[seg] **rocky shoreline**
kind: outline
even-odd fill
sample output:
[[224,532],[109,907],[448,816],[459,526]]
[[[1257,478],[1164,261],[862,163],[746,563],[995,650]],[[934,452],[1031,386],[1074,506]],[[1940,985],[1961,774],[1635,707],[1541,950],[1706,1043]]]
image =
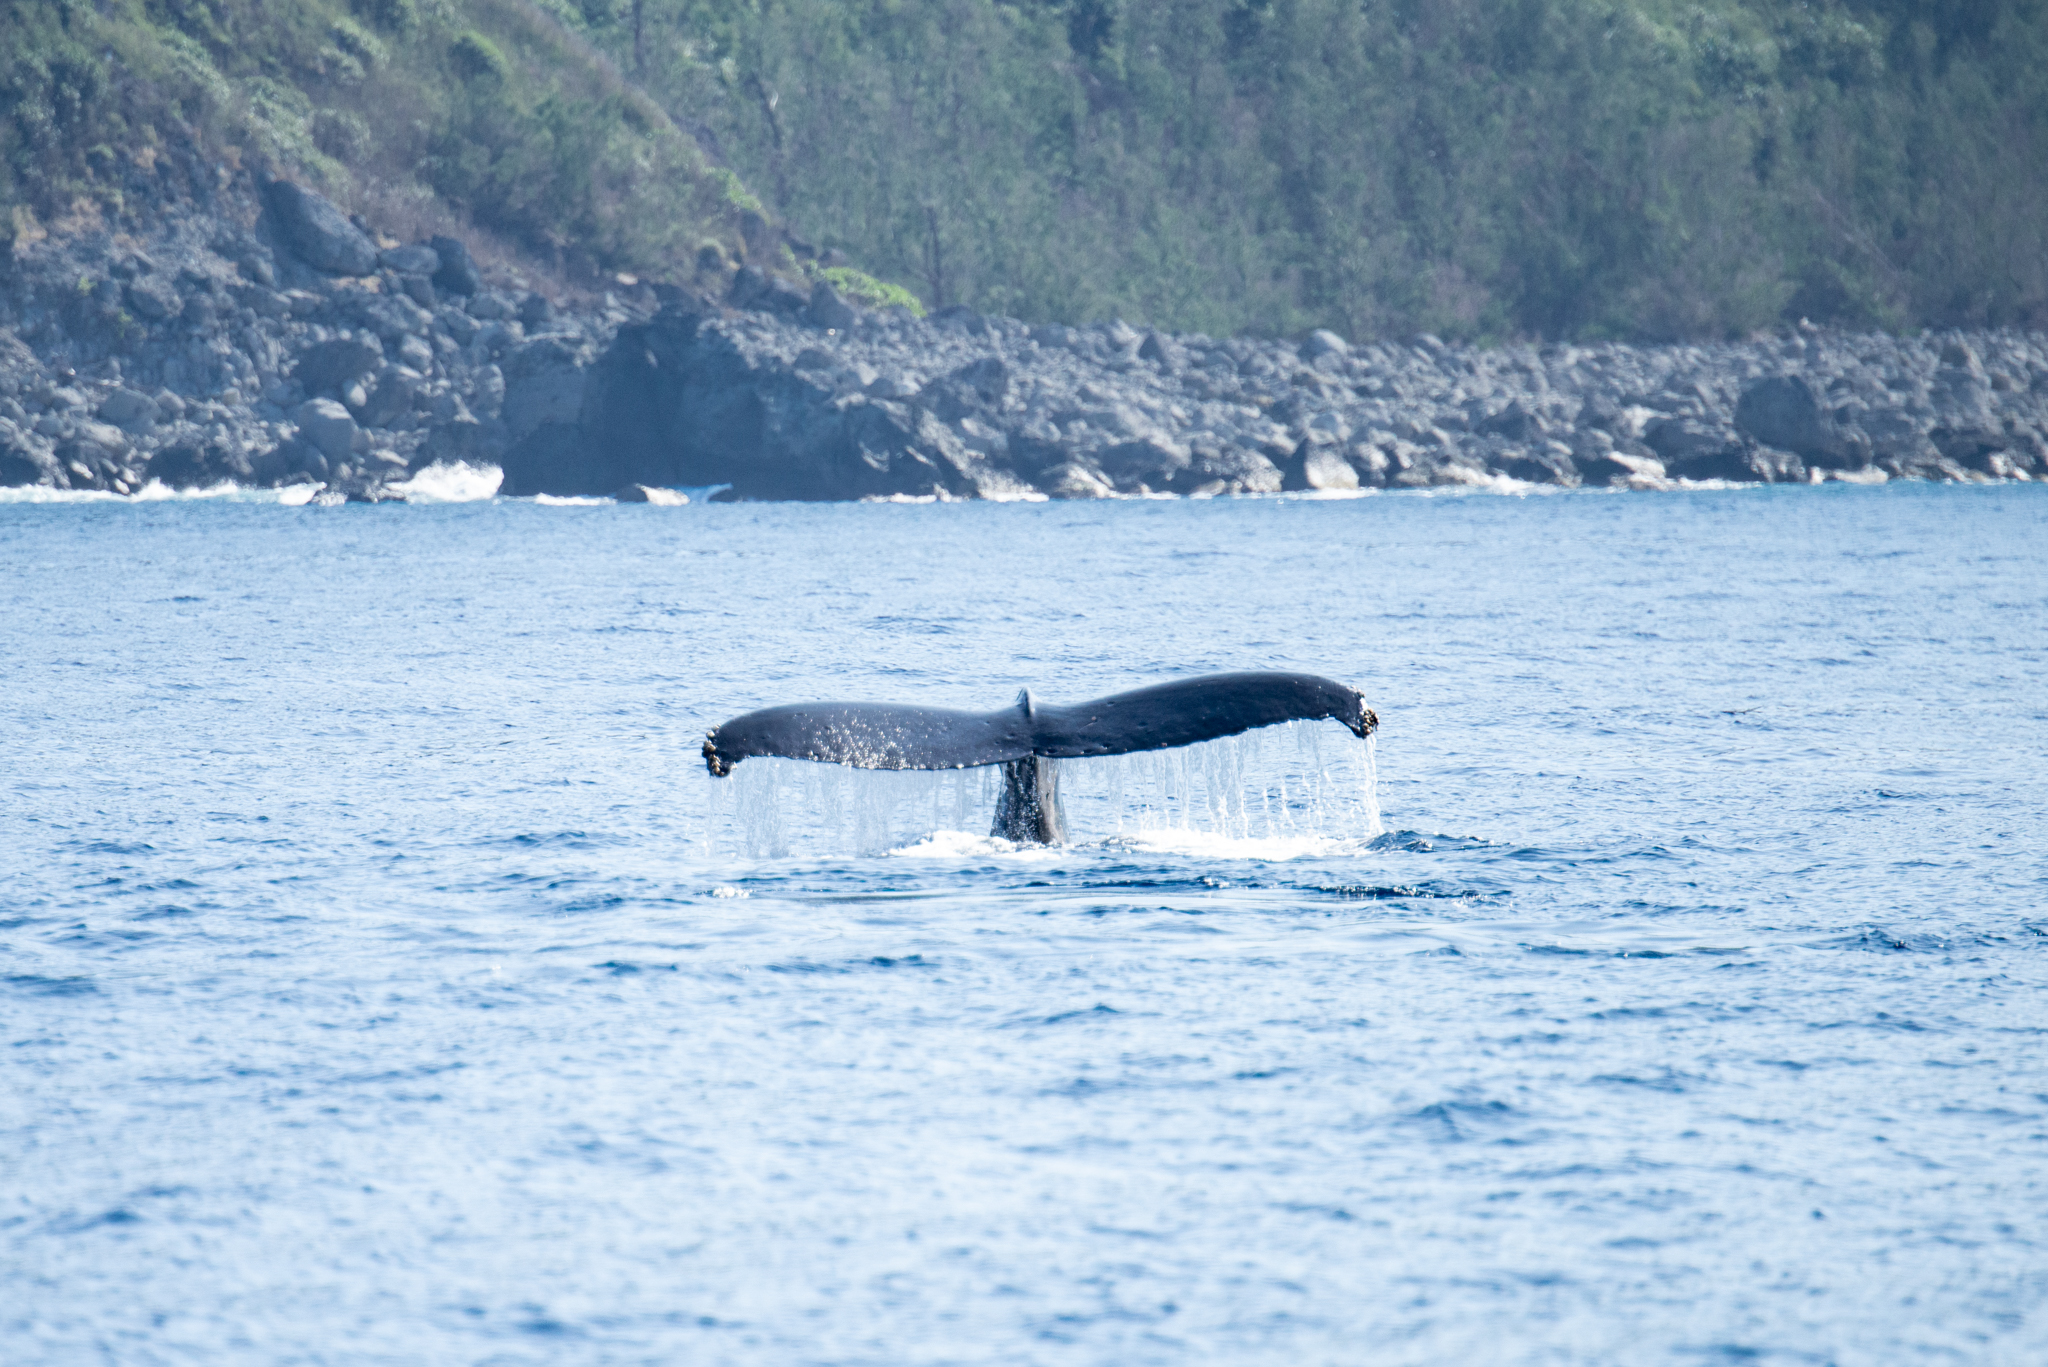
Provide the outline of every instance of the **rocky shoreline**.
[[505,494],[610,495],[662,502],[666,488],[723,486],[726,499],[1201,497],[1298,489],[1562,486],[1672,487],[1684,483],[2048,479],[2048,337],[2038,333],[1843,334],[1806,330],[1742,342],[1663,346],[1558,344],[1469,349],[1425,337],[1357,344],[1323,331],[1299,341],[1149,333],[1121,324],[1037,327],[954,308],[928,318],[854,308],[821,283],[808,291],[752,267],[701,275],[687,287],[629,280],[571,303],[481,274],[459,240],[398,244],[295,184],[232,187],[164,212],[146,231],[78,231],[17,247],[0,278],[0,485],[135,493],[146,487],[303,486],[327,499],[380,500],[432,465],[500,466]]

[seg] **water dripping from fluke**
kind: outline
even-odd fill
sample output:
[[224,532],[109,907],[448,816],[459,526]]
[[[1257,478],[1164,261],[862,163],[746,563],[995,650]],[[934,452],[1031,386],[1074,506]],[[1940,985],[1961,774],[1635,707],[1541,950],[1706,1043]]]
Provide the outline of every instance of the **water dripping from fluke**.
[[1269,862],[1363,853],[1378,849],[1385,833],[1378,803],[1374,749],[1319,723],[1291,723],[1167,751],[1061,761],[1059,786],[1065,841],[1050,845],[985,833],[1004,796],[1000,769],[993,766],[954,770],[878,770],[770,759],[738,767],[728,781],[715,785],[708,844],[720,854],[756,859],[851,856],[1012,866],[1056,862],[1075,850],[1220,861]]

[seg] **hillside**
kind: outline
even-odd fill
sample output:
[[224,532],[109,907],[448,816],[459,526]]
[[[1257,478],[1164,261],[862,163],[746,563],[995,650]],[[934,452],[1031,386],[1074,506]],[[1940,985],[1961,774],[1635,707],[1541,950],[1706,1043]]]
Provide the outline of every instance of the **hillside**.
[[803,234],[915,289],[929,301],[1067,322],[1114,316],[1217,333],[1331,328],[1348,336],[1712,338],[1798,321],[1865,327],[2040,325],[2048,309],[2048,10],[2035,0],[1164,0],[547,0],[563,21],[609,53]]
[[1048,322],[1122,318],[1166,328],[1296,335],[1319,325],[1346,335],[1667,340],[1730,337],[1800,321],[1853,328],[2040,326],[2048,309],[2048,12],[2043,0],[1432,0],[912,0],[104,0],[0,0],[0,233],[22,241],[85,213],[143,208],[167,160],[292,173],[401,238],[461,230],[479,249],[541,262],[569,281],[622,271],[720,287],[741,259],[789,274],[827,272],[855,299],[900,302],[851,267],[902,283],[925,301]]
[[746,254],[784,260],[755,199],[585,42],[524,0],[299,0],[284,6],[253,0],[0,0],[0,28],[9,38],[0,59],[0,232],[16,243],[74,222],[141,213],[197,154],[224,183],[239,169],[290,173],[404,237],[450,229],[551,267],[570,280],[602,271],[641,271],[688,277],[701,259],[720,264]]

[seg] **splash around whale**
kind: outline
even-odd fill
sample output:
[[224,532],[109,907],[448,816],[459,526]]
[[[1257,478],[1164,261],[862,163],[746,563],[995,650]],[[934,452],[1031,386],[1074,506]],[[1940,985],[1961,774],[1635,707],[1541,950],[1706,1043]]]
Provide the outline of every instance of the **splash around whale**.
[[992,835],[1022,843],[1059,843],[1066,840],[1056,761],[1174,748],[1290,721],[1336,719],[1361,739],[1373,735],[1379,720],[1360,692],[1341,683],[1310,674],[1267,671],[1211,675],[1125,692],[1070,706],[1042,705],[1025,689],[1010,707],[987,713],[873,703],[817,703],[776,706],[745,714],[708,733],[702,752],[711,775],[723,778],[746,757],[772,756],[887,770],[940,770],[1002,765],[1005,770]]

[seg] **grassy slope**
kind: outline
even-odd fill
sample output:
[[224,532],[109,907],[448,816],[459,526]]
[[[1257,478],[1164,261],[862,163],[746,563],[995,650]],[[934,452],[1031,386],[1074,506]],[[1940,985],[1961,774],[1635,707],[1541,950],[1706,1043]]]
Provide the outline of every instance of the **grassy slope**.
[[411,227],[470,221],[577,274],[630,269],[689,278],[705,246],[738,257],[749,235],[765,245],[759,205],[731,172],[710,165],[696,143],[584,42],[524,0],[113,0],[0,0],[0,31],[10,35],[0,58],[0,234],[18,235],[85,210],[122,214],[133,167],[196,145],[208,159],[256,162],[312,180],[346,204],[370,209],[384,226]]

